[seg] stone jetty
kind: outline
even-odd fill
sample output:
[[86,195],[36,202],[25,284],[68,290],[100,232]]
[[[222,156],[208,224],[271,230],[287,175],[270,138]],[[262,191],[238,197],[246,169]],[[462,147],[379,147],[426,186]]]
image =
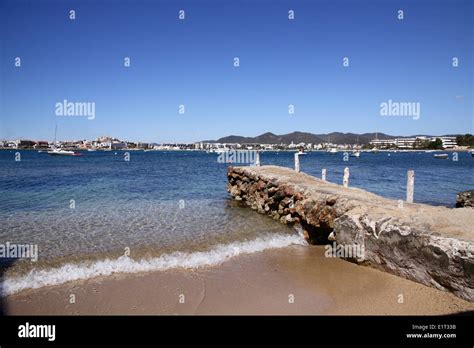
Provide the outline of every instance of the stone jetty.
[[227,189],[234,198],[260,213],[265,214],[285,224],[293,224],[302,231],[306,239],[313,244],[334,244],[343,247],[359,246],[364,252],[363,257],[342,257],[354,262],[374,267],[405,278],[452,293],[469,301],[474,301],[474,210],[470,208],[455,208],[437,207],[388,199],[360,189],[334,184],[288,168],[273,166],[257,166],[253,167],[229,167]]

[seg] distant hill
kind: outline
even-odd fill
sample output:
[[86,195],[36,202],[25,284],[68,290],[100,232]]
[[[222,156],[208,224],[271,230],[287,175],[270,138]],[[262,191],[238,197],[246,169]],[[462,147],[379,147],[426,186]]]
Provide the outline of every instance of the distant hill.
[[[327,134],[315,134],[304,132],[296,131],[288,134],[279,135],[269,132],[253,137],[247,137],[232,135],[224,137],[211,142],[224,143],[237,143],[241,144],[246,143],[273,144],[277,144],[306,143],[310,143],[314,144],[330,142],[336,144],[353,144],[358,143],[362,145],[367,144],[375,138],[376,133],[368,133],[360,134],[335,132]],[[400,136],[393,136],[382,133],[377,133],[378,139],[387,139],[396,138]]]

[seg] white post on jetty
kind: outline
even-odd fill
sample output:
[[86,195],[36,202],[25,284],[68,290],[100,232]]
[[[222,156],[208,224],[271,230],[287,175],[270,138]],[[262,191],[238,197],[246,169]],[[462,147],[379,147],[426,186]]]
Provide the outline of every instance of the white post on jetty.
[[343,186],[346,187],[350,186],[349,185],[349,169],[347,166],[344,170],[343,182]]
[[261,165],[260,160],[260,151],[257,150],[256,153],[255,166],[259,166],[258,167]]
[[407,175],[407,192],[406,201],[409,203],[413,203],[414,191],[414,183],[415,177],[414,170],[408,170]]
[[325,181],[326,181],[326,177],[327,173],[326,169],[322,169],[322,180]]
[[300,154],[296,153],[294,155],[295,166],[295,170],[296,172],[300,172],[300,168],[299,155]]

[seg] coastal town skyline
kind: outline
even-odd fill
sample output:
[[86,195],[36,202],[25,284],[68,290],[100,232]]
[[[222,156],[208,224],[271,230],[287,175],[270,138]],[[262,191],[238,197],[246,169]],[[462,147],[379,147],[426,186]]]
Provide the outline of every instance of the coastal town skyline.
[[[238,138],[256,138],[266,134],[278,136],[286,136],[297,133],[315,135],[321,137],[326,137],[332,134],[338,134],[354,136],[364,136],[373,135],[375,140],[378,134],[380,138],[388,137],[395,138],[410,138],[418,136],[438,137],[449,136],[458,136],[468,134],[474,134],[474,128],[459,132],[453,132],[431,133],[427,132],[409,133],[391,133],[373,130],[358,133],[358,132],[334,130],[326,133],[313,132],[309,130],[301,129],[294,129],[284,133],[273,132],[269,130],[261,133],[237,134],[231,133],[218,136],[214,138],[205,138],[186,141],[172,138],[162,139],[156,137],[144,140],[139,138],[126,137],[108,132],[103,133],[95,132],[90,136],[65,136],[57,135],[57,141],[64,141],[93,140],[103,137],[109,137],[126,141],[132,141],[136,143],[143,143],[170,144],[174,143],[189,144],[204,142],[219,142],[220,139],[237,137]],[[45,137],[41,137],[33,133],[31,136],[6,136],[2,132],[0,127],[0,141],[30,140],[35,141],[43,141],[52,142],[55,136],[53,132]]]
[[292,150],[302,148],[309,150],[321,150],[336,147],[343,149],[368,149],[372,148],[387,149],[445,149],[468,150],[474,147],[474,136],[468,133],[464,134],[455,134],[433,135],[422,134],[407,136],[395,136],[377,132],[360,134],[335,132],[324,134],[315,134],[296,131],[288,134],[278,135],[268,132],[255,137],[228,136],[213,140],[204,140],[197,142],[186,143],[172,142],[143,142],[103,135],[93,139],[67,140],[54,139],[54,141],[25,139],[7,140],[0,139],[0,149],[36,149],[41,150],[53,148],[66,148],[80,150],[180,150],[227,150],[231,149],[266,150]]

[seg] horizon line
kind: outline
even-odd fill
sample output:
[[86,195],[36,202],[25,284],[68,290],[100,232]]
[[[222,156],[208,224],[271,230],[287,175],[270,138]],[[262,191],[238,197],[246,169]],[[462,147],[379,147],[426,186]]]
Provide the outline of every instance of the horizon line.
[[[355,133],[351,132],[334,131],[327,133],[321,133],[317,134],[315,133],[295,130],[291,132],[282,134],[278,134],[268,131],[254,136],[230,134],[225,136],[222,136],[216,139],[209,139],[193,141],[166,141],[162,142],[156,141],[146,141],[132,140],[111,135],[102,135],[91,138],[81,138],[57,140],[57,142],[66,141],[95,140],[104,137],[117,139],[121,141],[139,143],[176,144],[189,144],[211,142],[216,142],[220,139],[230,137],[255,138],[267,134],[271,134],[277,136],[285,136],[297,133],[302,133],[317,136],[327,136],[336,133],[346,135],[355,135],[357,136],[373,134],[380,134],[396,138],[407,138],[419,136],[429,136],[434,137],[453,136],[470,135],[474,134],[469,132],[455,133],[448,133],[438,134],[420,133],[405,135],[394,135],[383,132],[372,131],[374,132]],[[54,142],[54,140],[49,140],[27,137],[17,137],[13,138],[0,138],[1,141],[29,140],[34,141],[43,141]]]

